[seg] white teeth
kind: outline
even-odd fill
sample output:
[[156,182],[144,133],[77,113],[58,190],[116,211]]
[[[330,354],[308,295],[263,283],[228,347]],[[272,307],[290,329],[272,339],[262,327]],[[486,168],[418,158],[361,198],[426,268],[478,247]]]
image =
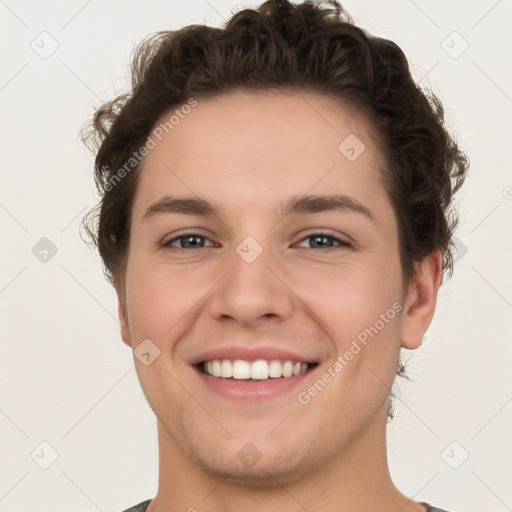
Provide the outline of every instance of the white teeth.
[[249,362],[241,360],[235,360],[233,363],[233,379],[249,379],[251,375],[251,366]]
[[278,378],[282,376],[282,370],[281,363],[278,361],[274,360],[270,362],[269,371],[269,377],[276,378]]
[[305,373],[309,366],[306,362],[293,362],[289,360],[282,362],[278,360],[274,360],[268,361],[261,359],[252,362],[241,360],[216,360],[208,361],[203,363],[203,368],[206,373],[215,377],[241,379],[267,380],[269,378],[285,378],[299,375]]
[[283,377],[291,377],[293,374],[293,363],[290,361],[286,361],[283,366],[282,369],[282,373]]
[[252,363],[251,367],[251,371],[250,375],[251,379],[267,379],[269,375],[269,368],[268,363],[264,360],[257,360]]
[[223,360],[221,364],[220,375],[218,375],[224,378],[229,378],[233,376],[233,368],[232,363],[228,360]]

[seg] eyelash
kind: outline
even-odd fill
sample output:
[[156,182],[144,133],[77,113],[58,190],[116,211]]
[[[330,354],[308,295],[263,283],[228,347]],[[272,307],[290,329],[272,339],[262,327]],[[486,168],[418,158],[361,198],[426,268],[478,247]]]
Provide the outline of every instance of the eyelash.
[[[186,252],[194,251],[206,248],[207,247],[187,248],[180,248],[172,246],[170,244],[183,238],[198,237],[204,239],[209,239],[205,236],[198,233],[192,232],[183,234],[168,241],[163,244],[163,248],[175,252],[183,253]],[[351,244],[339,238],[332,235],[332,233],[326,232],[319,232],[317,233],[313,233],[302,238],[299,242],[315,237],[325,237],[333,240],[339,244],[338,248],[350,248]],[[309,248],[312,250],[318,252],[328,252],[336,247],[326,247],[325,249],[315,248]]]

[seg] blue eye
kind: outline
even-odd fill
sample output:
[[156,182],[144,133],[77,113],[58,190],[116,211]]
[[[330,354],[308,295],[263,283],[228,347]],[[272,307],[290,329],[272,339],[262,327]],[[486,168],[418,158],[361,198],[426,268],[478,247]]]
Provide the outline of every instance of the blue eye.
[[301,242],[305,240],[312,241],[314,247],[310,247],[316,251],[322,250],[322,243],[323,244],[327,243],[327,246],[323,245],[324,249],[328,250],[334,248],[332,242],[333,242],[339,246],[346,247],[350,247],[350,244],[328,233],[315,233],[302,239]]
[[[213,242],[209,245],[205,245],[205,241],[211,241],[206,237],[197,233],[186,233],[164,243],[163,247],[169,250],[179,252],[186,252],[192,250],[196,250],[208,247],[214,247]],[[308,248],[322,252],[327,252],[328,250],[336,248],[351,247],[349,243],[339,238],[333,236],[329,233],[314,233],[303,238],[300,242],[307,241],[314,246]],[[174,245],[178,242],[179,246]]]
[[[201,239],[205,240],[209,240],[205,236],[195,233],[188,233],[170,240],[164,244],[164,247],[169,249],[178,251],[182,250],[191,249],[193,250],[203,248],[204,245],[197,241]],[[177,241],[184,241],[181,247],[176,247],[172,244]]]

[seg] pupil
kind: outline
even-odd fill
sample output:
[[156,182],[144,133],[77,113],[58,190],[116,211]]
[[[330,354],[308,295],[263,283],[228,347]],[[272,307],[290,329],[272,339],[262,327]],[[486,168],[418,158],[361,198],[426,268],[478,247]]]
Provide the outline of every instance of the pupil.
[[[330,240],[329,237],[322,235],[318,235],[320,236],[313,236],[314,244],[315,246],[318,245],[318,241],[321,240],[322,240],[325,242],[326,240]],[[332,244],[327,243],[328,246],[331,246]]]
[[190,236],[185,238],[185,245],[192,241],[192,243],[190,245],[194,246],[195,245],[201,245],[201,243],[195,244],[193,241],[197,241],[196,242],[202,238],[199,236],[193,235],[195,236]]

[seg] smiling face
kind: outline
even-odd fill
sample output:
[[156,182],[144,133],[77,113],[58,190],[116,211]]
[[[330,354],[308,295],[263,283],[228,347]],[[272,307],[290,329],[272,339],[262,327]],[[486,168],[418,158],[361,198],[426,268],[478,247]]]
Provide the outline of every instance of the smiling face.
[[[363,117],[323,96],[307,92],[299,94],[225,94],[210,100],[201,100],[146,156],[134,202],[125,280],[126,317],[120,307],[123,340],[134,349],[147,338],[161,353],[148,367],[135,357],[136,368],[144,393],[159,422],[159,443],[177,461],[193,461],[194,466],[209,474],[244,479],[264,478],[270,470],[274,476],[300,478],[327,464],[334,465],[356,447],[383,450],[387,405],[401,343],[408,328],[405,312],[411,304],[403,295],[396,218],[377,169],[384,164]],[[302,375],[278,379],[244,381],[204,375],[197,363],[214,359],[257,359],[315,363]]]

